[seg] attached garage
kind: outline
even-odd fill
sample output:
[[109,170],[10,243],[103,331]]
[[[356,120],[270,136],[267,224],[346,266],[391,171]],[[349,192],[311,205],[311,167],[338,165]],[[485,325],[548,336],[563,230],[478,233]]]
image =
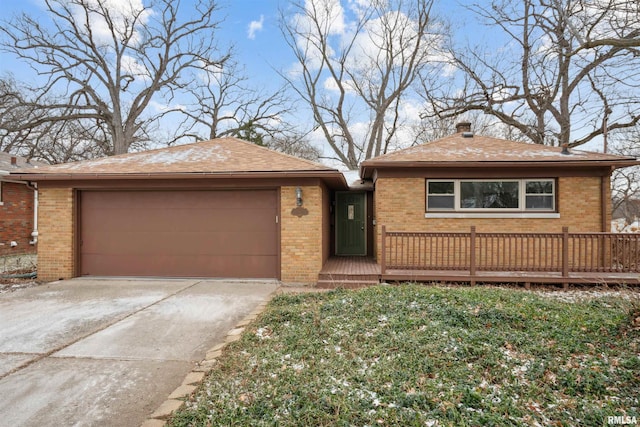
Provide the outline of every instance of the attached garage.
[[279,278],[279,244],[277,224],[278,198],[275,190],[185,191],[81,191],[79,195],[80,208],[79,257],[81,275],[104,276],[223,277],[252,278]]
[[20,170],[14,177],[37,185],[39,197],[38,232],[38,279],[54,280],[80,276],[245,278],[275,278],[287,283],[315,283],[325,261],[329,258],[332,238],[331,203],[334,192],[348,190],[344,176],[337,170],[306,160],[284,154],[235,138],[219,138],[213,140],[71,163]]

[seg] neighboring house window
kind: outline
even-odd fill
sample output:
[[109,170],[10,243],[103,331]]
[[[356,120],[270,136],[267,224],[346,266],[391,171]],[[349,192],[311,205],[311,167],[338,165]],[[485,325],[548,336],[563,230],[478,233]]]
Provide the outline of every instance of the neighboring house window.
[[514,179],[512,180],[427,180],[427,212],[473,212],[492,211],[496,212],[537,211],[555,212],[555,181],[551,179]]

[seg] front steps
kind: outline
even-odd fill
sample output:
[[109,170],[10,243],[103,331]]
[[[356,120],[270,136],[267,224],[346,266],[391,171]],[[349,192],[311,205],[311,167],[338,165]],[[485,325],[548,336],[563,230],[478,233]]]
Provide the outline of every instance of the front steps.
[[338,288],[355,289],[379,284],[379,276],[370,274],[347,274],[339,273],[341,274],[329,273],[320,273],[316,287],[323,289],[334,289]]

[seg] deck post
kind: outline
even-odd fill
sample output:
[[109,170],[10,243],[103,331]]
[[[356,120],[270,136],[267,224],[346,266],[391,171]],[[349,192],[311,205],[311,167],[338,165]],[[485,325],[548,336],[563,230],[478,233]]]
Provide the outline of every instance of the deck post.
[[562,230],[563,235],[562,240],[562,267],[563,289],[566,290],[568,289],[568,282],[567,278],[569,277],[569,234],[568,232],[569,228],[565,226]]
[[381,275],[385,275],[386,273],[386,226],[382,224],[381,231]]
[[470,236],[470,242],[469,246],[470,250],[469,256],[470,262],[470,282],[471,286],[475,286],[476,282],[476,240],[476,227],[471,225]]

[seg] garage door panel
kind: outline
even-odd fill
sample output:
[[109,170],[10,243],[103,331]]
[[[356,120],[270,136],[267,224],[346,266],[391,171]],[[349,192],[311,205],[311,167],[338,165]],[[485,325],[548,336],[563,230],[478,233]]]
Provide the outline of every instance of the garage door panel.
[[[276,223],[275,212],[271,209],[218,209],[216,206],[215,210],[200,208],[196,209],[178,208],[152,209],[137,209],[135,214],[123,221],[122,218],[129,215],[130,209],[118,208],[94,209],[86,211],[86,219],[83,219],[83,226],[92,230],[117,230],[130,232],[158,230],[167,225],[170,231],[216,231],[220,230],[243,231],[260,231]],[[189,221],[180,220],[188,217]]]
[[[168,232],[160,233],[140,231],[136,232],[94,232],[91,237],[82,241],[81,246],[83,254],[101,254],[142,255],[146,254],[159,256],[165,254],[169,251],[177,255],[222,255],[226,254],[235,255],[277,255],[278,248],[276,243],[274,234],[270,232],[254,232],[250,231],[238,232],[229,231],[223,232]],[[156,240],[166,242],[162,245],[158,244],[150,246],[147,242]]]
[[[84,199],[102,201],[108,198],[109,202],[108,206],[117,209],[128,209],[133,205],[143,205],[150,209],[166,209],[169,202],[172,206],[194,208],[209,208],[214,204],[221,209],[245,209],[247,205],[247,191],[126,191],[100,192],[83,192]],[[271,190],[251,191],[251,207],[271,209],[273,205],[273,197],[269,194]],[[197,197],[193,198],[193,193],[199,193]]]
[[129,191],[113,192],[87,191],[81,193],[81,222],[80,249],[81,275],[204,277],[279,277],[278,257],[277,192],[273,190],[229,191]]
[[87,267],[86,275],[98,276],[111,274],[104,273],[105,269],[115,265],[119,265],[118,276],[174,277],[214,277],[237,278],[272,278],[277,277],[277,256],[219,256],[214,259],[204,256],[194,257],[142,255],[134,259],[126,255],[86,255]]

